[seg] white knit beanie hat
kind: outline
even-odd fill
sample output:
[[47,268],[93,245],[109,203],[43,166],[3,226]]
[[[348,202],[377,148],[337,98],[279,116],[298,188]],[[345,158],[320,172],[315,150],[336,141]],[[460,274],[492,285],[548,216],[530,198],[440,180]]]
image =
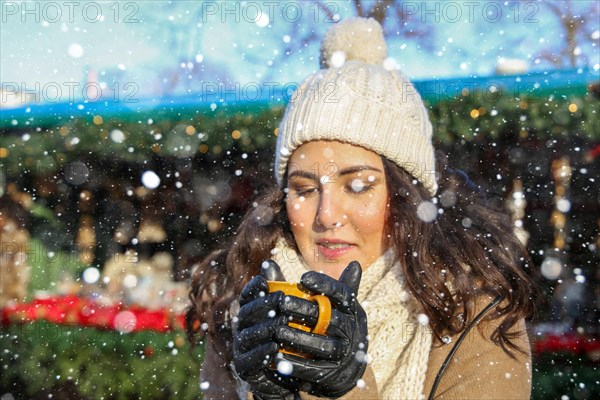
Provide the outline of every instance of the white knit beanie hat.
[[432,143],[432,127],[420,96],[410,81],[393,67],[388,69],[387,48],[381,26],[372,18],[352,18],[336,24],[326,33],[321,45],[321,70],[310,76],[297,88],[288,105],[280,125],[277,139],[275,161],[275,173],[278,184],[283,187],[288,160],[293,151],[305,142],[319,140],[334,140],[358,145],[384,156],[404,169],[415,178],[434,196],[437,190],[434,155]]

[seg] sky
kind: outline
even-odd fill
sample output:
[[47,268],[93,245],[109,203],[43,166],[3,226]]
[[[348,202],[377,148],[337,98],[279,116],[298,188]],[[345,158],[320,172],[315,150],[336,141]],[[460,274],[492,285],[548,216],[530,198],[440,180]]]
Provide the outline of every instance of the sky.
[[[101,97],[118,100],[124,97],[149,98],[170,95],[186,95],[209,89],[220,82],[228,82],[230,90],[242,90],[253,85],[263,87],[282,86],[289,82],[298,82],[318,68],[319,39],[333,22],[326,12],[330,10],[334,21],[355,15],[351,1],[189,1],[38,1],[18,2],[1,0],[0,75],[3,105],[19,96],[9,95],[18,90],[32,94],[28,101],[41,102],[76,101]],[[409,28],[429,29],[430,33],[420,41],[398,35],[387,25],[389,54],[405,74],[414,80],[450,77],[486,76],[494,74],[498,65],[503,63],[519,69],[537,70],[554,68],[538,56],[562,41],[557,18],[549,13],[543,1],[404,1],[402,10],[411,17],[399,21]],[[582,65],[596,70],[600,68],[598,22],[592,22],[579,50],[589,57]],[[316,39],[300,50],[285,55],[285,46],[293,46],[310,32]],[[593,1],[575,1],[576,10],[586,10]]]

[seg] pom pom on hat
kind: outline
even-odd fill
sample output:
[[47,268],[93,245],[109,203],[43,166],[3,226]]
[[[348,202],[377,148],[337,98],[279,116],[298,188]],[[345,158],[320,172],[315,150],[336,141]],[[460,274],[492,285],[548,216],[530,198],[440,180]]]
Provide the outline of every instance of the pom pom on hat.
[[[344,61],[357,60],[372,64],[377,64],[381,65],[387,57],[387,47],[381,26],[377,21],[372,18],[350,18],[333,26],[326,34],[322,40],[320,62],[322,68],[339,67]],[[342,55],[342,62],[340,62],[338,55]]]

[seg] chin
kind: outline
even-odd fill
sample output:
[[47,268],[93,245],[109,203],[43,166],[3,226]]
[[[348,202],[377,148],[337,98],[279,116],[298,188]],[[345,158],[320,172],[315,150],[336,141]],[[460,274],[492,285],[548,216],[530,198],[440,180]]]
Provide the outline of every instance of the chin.
[[339,279],[341,274],[347,266],[349,262],[340,261],[336,262],[319,263],[313,270],[323,273],[335,279]]

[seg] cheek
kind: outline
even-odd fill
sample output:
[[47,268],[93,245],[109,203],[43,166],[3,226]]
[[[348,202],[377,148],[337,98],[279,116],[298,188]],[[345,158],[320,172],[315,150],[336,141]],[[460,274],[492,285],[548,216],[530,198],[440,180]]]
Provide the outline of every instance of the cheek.
[[306,201],[294,200],[288,200],[286,203],[286,210],[288,217],[291,226],[293,231],[299,230],[305,227],[310,218],[310,208]]
[[302,202],[295,200],[297,201],[289,201],[286,205],[287,216],[290,223],[290,227],[295,241],[303,255],[308,251],[310,244],[310,239],[312,226],[311,215],[307,202]]
[[373,196],[359,208],[358,208],[353,212],[355,219],[364,231],[375,232],[383,229],[387,214],[387,199],[383,196]]

